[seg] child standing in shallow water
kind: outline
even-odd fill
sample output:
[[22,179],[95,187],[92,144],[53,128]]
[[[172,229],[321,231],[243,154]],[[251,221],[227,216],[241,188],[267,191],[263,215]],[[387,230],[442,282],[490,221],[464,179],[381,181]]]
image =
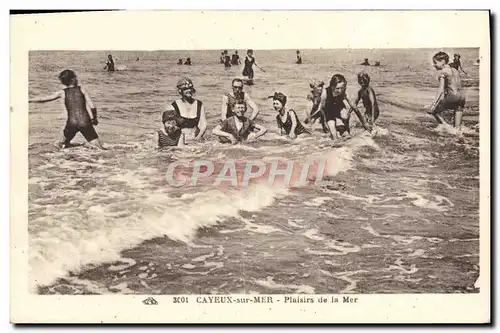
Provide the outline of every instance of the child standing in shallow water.
[[442,116],[441,113],[446,110],[452,110],[454,113],[454,126],[457,130],[457,135],[461,141],[462,139],[462,123],[463,109],[465,105],[465,98],[462,92],[460,75],[457,69],[453,68],[448,65],[449,57],[445,52],[438,52],[433,57],[433,62],[435,69],[439,70],[439,75],[438,79],[439,83],[439,88],[434,102],[427,112],[435,117],[436,120],[441,124],[445,124],[446,122]]
[[83,87],[79,85],[76,74],[71,70],[64,70],[59,75],[60,82],[67,87],[49,96],[30,99],[29,103],[43,103],[59,99],[64,98],[65,105],[68,117],[66,125],[63,132],[64,136],[63,140],[57,143],[58,148],[64,148],[69,146],[71,141],[79,131],[89,143],[95,148],[104,149],[96,132],[94,126],[98,125],[97,114],[97,110],[87,91]]
[[364,72],[358,73],[358,82],[362,88],[358,92],[358,96],[354,104],[355,108],[361,100],[365,109],[365,113],[364,117],[366,122],[373,126],[379,115],[379,110],[377,101],[376,96],[374,91],[370,85],[370,78],[368,74]]

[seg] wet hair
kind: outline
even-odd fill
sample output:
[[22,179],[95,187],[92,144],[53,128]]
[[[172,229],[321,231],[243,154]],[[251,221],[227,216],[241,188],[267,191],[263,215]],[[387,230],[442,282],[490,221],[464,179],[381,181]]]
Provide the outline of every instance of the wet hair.
[[67,70],[63,70],[58,76],[59,79],[63,85],[67,86],[71,85],[73,80],[77,77],[74,71],[66,69]]
[[358,82],[359,80],[363,80],[367,83],[365,84],[369,84],[370,82],[370,76],[365,72],[360,72],[360,74],[359,72],[357,76],[358,78]]
[[299,54],[300,52],[300,50],[297,50],[296,53]]
[[235,50],[235,54],[238,54],[238,52],[239,51]]
[[337,84],[344,82],[343,83],[347,84],[347,81],[343,75],[339,74],[334,74],[336,75],[333,75],[330,81],[330,87],[334,88],[338,85]]
[[275,92],[274,95],[268,97],[273,99],[273,101],[276,100],[280,101],[280,102],[284,108],[285,104],[286,105],[287,100],[287,96],[280,92]]
[[249,53],[253,53],[253,49],[248,49],[247,51],[247,55]]
[[435,54],[432,59],[438,61],[442,61],[444,60],[447,65],[449,62],[449,55],[446,53],[441,51]]
[[162,123],[164,123],[168,121],[175,121],[177,120],[177,116],[175,112],[176,111],[170,110],[166,110],[162,115]]

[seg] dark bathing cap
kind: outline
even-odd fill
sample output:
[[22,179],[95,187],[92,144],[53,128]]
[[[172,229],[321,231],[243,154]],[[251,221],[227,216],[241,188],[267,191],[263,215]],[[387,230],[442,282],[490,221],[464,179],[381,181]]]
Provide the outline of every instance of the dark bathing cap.
[[283,93],[279,92],[275,92],[274,95],[268,97],[268,98],[272,98],[274,100],[278,100],[284,107],[287,101],[287,98]]

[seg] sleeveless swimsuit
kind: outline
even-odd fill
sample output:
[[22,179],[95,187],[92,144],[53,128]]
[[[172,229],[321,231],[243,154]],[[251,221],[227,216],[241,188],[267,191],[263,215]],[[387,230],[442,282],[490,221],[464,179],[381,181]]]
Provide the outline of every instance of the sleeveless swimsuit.
[[66,143],[67,145],[73,138],[79,132],[84,136],[87,141],[91,141],[98,138],[98,136],[91,122],[91,120],[87,110],[85,97],[79,86],[75,87],[69,87],[64,89],[65,97],[64,101],[68,117],[66,125],[63,132],[65,137]]
[[310,133],[301,123],[298,118],[298,117],[293,109],[290,109],[287,115],[285,122],[282,122],[281,117],[279,114],[276,117],[279,129],[284,129],[286,134],[289,135],[292,127],[292,120],[290,116],[292,113],[296,120],[297,124],[294,131],[297,136],[303,133]]
[[462,109],[465,105],[466,100],[462,93],[461,88],[460,76],[459,72],[455,68],[451,68],[451,73],[444,71],[440,74],[440,78],[443,78],[445,82],[444,85],[445,86],[444,97],[439,103],[435,110],[438,112],[448,110],[453,110]]
[[235,54],[233,54],[232,57],[231,64],[234,65],[238,65],[239,55]]
[[252,60],[249,60],[248,56],[246,57],[245,58],[245,66],[241,75],[249,77],[251,79],[252,79],[254,75],[253,66],[254,62],[255,64],[255,58],[252,57]]
[[331,87],[326,87],[326,95],[327,93],[325,104],[325,120],[326,122],[330,121],[334,121],[336,123],[336,127],[339,127],[337,120],[338,118],[342,123],[346,130],[349,131],[349,120],[341,118],[341,111],[346,108],[344,101],[346,97],[345,93],[341,94],[337,96],[333,96],[333,91]]
[[180,129],[189,128],[196,128],[195,133],[195,135],[198,135],[199,131],[198,125],[200,118],[201,112],[202,102],[198,100],[195,100],[195,103],[197,103],[197,114],[195,118],[189,118],[183,117],[181,116],[179,106],[175,100],[172,104],[172,108],[173,107],[176,115],[176,119],[177,125]]

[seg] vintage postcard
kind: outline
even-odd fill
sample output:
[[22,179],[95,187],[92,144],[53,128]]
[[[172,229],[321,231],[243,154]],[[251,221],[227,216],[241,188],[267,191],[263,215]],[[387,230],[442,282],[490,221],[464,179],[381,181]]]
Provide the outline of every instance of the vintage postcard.
[[489,323],[490,319],[490,20],[488,11],[133,11],[11,16],[11,322],[16,323]]

